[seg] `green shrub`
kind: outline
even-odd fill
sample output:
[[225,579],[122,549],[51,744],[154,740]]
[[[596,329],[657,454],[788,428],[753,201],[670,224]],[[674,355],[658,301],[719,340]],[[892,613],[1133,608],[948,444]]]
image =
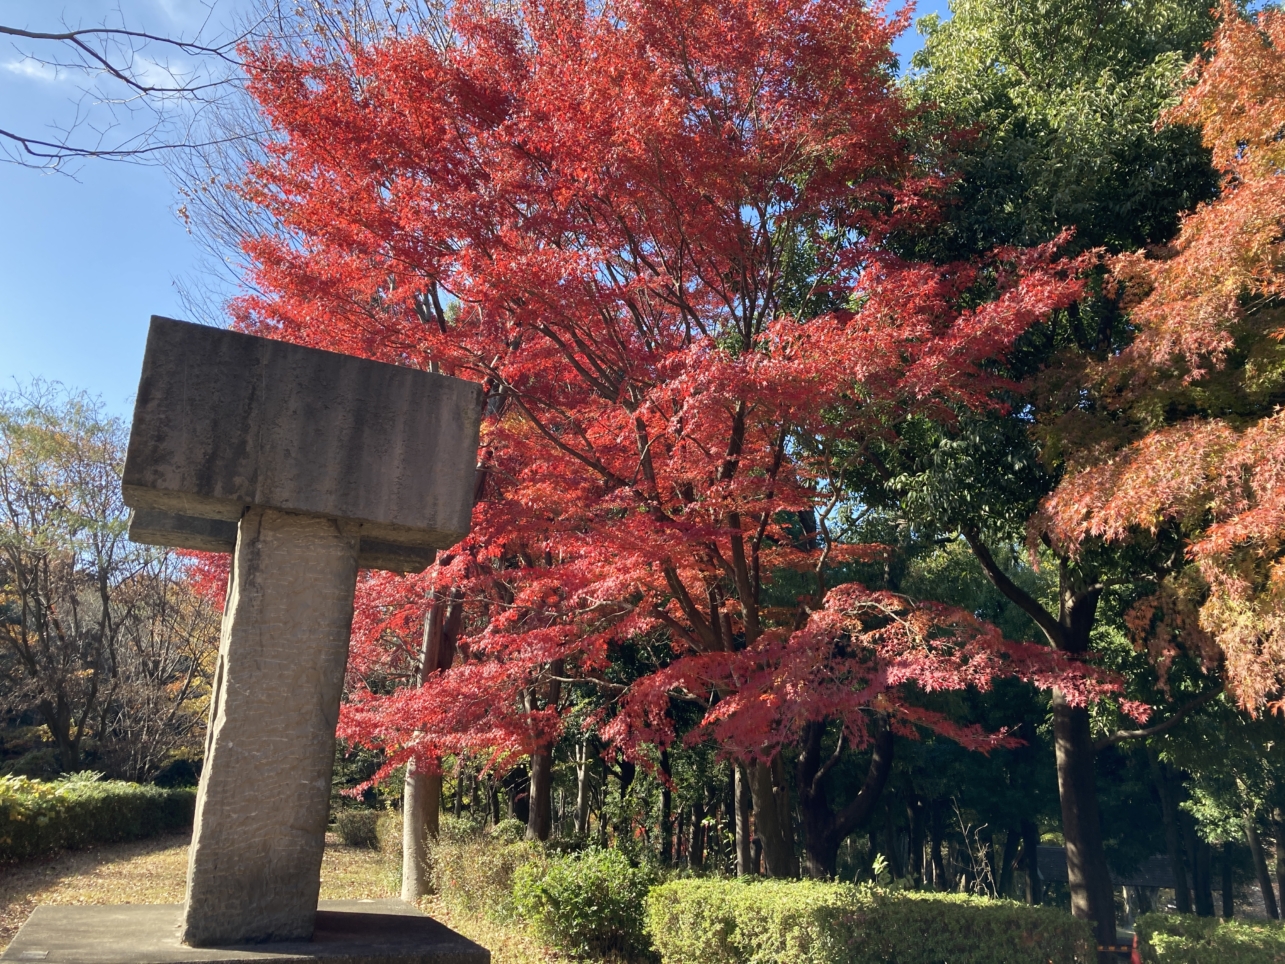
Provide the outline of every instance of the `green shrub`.
[[809,881],[749,881],[688,879],[653,888],[646,901],[647,928],[664,964],[916,964],[1089,964],[1094,960],[1091,928],[1059,910],[968,896],[880,890],[869,887]]
[[493,838],[508,843],[515,843],[524,839],[526,830],[526,824],[515,818],[507,818],[502,820],[491,829],[490,833]]
[[1138,918],[1136,928],[1140,957],[1148,964],[1205,964],[1210,961],[1219,964],[1282,964],[1285,960],[1285,924],[1265,921],[1227,921],[1183,915],[1148,914]]
[[529,864],[519,869],[514,878],[514,900],[517,911],[553,946],[577,956],[625,955],[636,956],[650,950],[645,930],[644,909],[647,894],[657,878],[650,866],[634,867],[620,851],[593,848],[552,858],[545,865]]
[[138,839],[169,831],[191,829],[196,793],[194,789],[167,789],[154,786],[99,780],[97,775],[75,774],[50,783],[17,776],[0,777],[0,860],[15,860],[62,848],[73,849],[99,843]]
[[379,815],[378,811],[363,809],[340,809],[335,814],[335,824],[337,832],[344,845],[376,849],[379,845],[377,826]]
[[439,828],[438,839],[448,841],[463,841],[479,837],[483,831],[483,825],[479,818],[468,816],[455,817],[454,815],[444,813],[439,816]]

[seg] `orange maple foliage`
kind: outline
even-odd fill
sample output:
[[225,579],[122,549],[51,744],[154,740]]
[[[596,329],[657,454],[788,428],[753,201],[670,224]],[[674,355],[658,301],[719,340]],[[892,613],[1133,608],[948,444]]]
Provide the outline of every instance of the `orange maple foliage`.
[[1179,524],[1188,537],[1188,552],[1208,586],[1199,624],[1221,646],[1228,683],[1248,711],[1285,711],[1285,412],[1279,410],[1285,361],[1278,344],[1285,335],[1281,299],[1285,294],[1285,14],[1271,10],[1248,20],[1227,4],[1208,57],[1193,64],[1194,82],[1167,120],[1202,125],[1204,140],[1225,178],[1220,196],[1185,218],[1171,249],[1120,256],[1113,266],[1138,333],[1135,342],[1108,368],[1122,395],[1139,410],[1160,408],[1177,385],[1199,392],[1225,369],[1233,352],[1253,344],[1266,345],[1245,368],[1244,383],[1258,382],[1258,409],[1218,411],[1211,403],[1200,416],[1157,427],[1093,464],[1081,464],[1048,499],[1043,510],[1059,540],[1074,546],[1089,538],[1123,540],[1134,530]]

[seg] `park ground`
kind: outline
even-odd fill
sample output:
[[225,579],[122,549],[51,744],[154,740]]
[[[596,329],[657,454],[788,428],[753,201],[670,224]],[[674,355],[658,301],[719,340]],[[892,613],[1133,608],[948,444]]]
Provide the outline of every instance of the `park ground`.
[[[42,904],[109,904],[178,903],[183,901],[190,834],[181,834],[60,853],[0,867],[0,952],[5,948],[35,907]],[[375,850],[344,845],[329,834],[322,868],[321,899],[377,899],[397,896],[398,869],[392,857]],[[484,918],[458,915],[430,897],[421,906],[425,912],[491,950],[493,964],[551,964],[566,960],[516,927],[498,925]]]

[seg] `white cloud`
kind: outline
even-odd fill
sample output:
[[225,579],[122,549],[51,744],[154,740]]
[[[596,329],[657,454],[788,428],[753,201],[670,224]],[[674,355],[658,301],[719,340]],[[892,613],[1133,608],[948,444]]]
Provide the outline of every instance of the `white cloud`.
[[52,83],[58,82],[64,79],[58,68],[29,57],[3,63],[4,70],[31,79]]

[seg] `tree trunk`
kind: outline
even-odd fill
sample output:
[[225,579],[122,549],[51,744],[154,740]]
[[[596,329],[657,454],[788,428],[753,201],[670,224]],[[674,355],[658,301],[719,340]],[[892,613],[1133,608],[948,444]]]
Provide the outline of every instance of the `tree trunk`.
[[527,840],[547,841],[550,835],[552,826],[552,802],[551,798],[553,757],[552,748],[548,747],[532,754],[530,765],[529,802],[528,818],[525,836]]
[[674,864],[673,837],[672,792],[669,783],[672,776],[668,751],[664,749],[660,755],[660,768],[662,776],[661,796],[660,832],[661,842],[661,860],[664,865],[670,865]]
[[939,801],[934,801],[932,806],[930,828],[930,857],[933,879],[933,889],[944,892],[949,886],[946,876],[942,846],[944,832],[941,817],[941,807]]
[[1233,848],[1232,842],[1228,840],[1223,842],[1221,855],[1222,897],[1222,915],[1225,920],[1231,920],[1234,916]]
[[1042,904],[1043,894],[1042,882],[1039,870],[1038,849],[1040,837],[1036,823],[1030,820],[1022,820],[1021,829],[1028,882],[1027,895],[1028,904],[1035,906]]
[[[525,839],[547,841],[552,830],[552,774],[554,745],[550,742],[538,745],[531,757],[531,763],[528,818]],[[560,699],[561,691],[560,679],[564,670],[563,660],[551,661],[548,667],[550,679],[543,684],[545,701],[544,707],[556,707]],[[537,708],[535,687],[531,687],[527,697],[528,710]]]
[[1183,812],[1182,821],[1187,853],[1192,855],[1192,869],[1193,901],[1196,914],[1203,917],[1213,917],[1215,913],[1212,894],[1212,877],[1208,845],[1199,838],[1194,818],[1189,814]]
[[776,779],[775,768],[772,764],[756,763],[749,766],[750,785],[757,838],[762,842],[763,854],[767,876],[781,878],[795,877],[792,836],[788,824],[782,820],[782,795],[788,805],[788,786],[781,786]]
[[418,769],[413,758],[407,765],[405,776],[402,812],[403,816],[402,873],[401,900],[414,904],[431,891],[428,838],[437,836],[437,808],[428,806],[430,799],[435,800],[440,792],[440,775],[434,787],[430,779],[433,775]]
[[1285,914],[1285,809],[1277,808],[1274,813],[1273,823],[1275,839],[1275,870],[1277,882],[1278,904],[1278,910]]
[[921,889],[924,884],[924,876],[923,856],[924,846],[923,803],[917,794],[912,791],[907,807],[909,838],[910,874],[916,887]]
[[576,837],[583,838],[587,836],[590,801],[589,770],[589,754],[587,741],[581,741],[575,748],[575,756],[577,779],[577,790],[575,824]]
[[1252,815],[1246,814],[1243,819],[1246,834],[1267,914],[1272,919],[1280,919],[1279,907],[1276,900],[1264,850]]
[[1087,707],[1073,707],[1060,690],[1053,690],[1054,738],[1072,912],[1077,917],[1093,921],[1098,944],[1115,944],[1116,938],[1114,895],[1102,839],[1096,790],[1094,750]]
[[733,793],[735,809],[734,814],[736,850],[736,872],[738,876],[746,876],[756,873],[752,855],[752,843],[753,837],[751,825],[752,795],[749,786],[749,778],[746,766],[738,762],[733,765]]
[[[416,772],[412,780],[413,762],[408,763],[403,798],[403,860],[402,889],[403,899],[412,902],[430,891],[427,858],[428,839],[436,839],[439,833],[442,780],[440,772]],[[433,598],[425,619],[419,663],[414,682],[416,686],[421,686],[431,673],[450,669],[455,655],[455,641],[458,636],[463,613],[462,594],[454,590],[450,596]]]
[[1011,828],[1006,831],[1000,869],[997,880],[997,891],[999,897],[1013,897],[1014,875],[1018,853],[1019,832],[1015,828]]
[[[1061,690],[1053,690],[1054,737],[1072,909],[1076,917],[1092,919],[1099,944],[1116,944],[1114,893],[1104,851],[1096,793],[1095,756],[1087,709],[1070,706]],[[1086,584],[1081,573],[1065,557],[1059,560],[1059,611],[1055,617],[1040,601],[1018,586],[995,560],[976,529],[965,529],[962,534],[994,586],[1034,620],[1054,648],[1074,656],[1087,652],[1102,590],[1098,585]]]
[[899,880],[904,877],[904,869],[901,864],[899,841],[899,835],[895,826],[893,812],[890,799],[884,801],[884,835],[890,874],[894,880]]
[[1191,894],[1187,882],[1187,868],[1182,847],[1177,795],[1173,777],[1166,765],[1160,761],[1154,750],[1149,752],[1154,784],[1160,797],[1166,842],[1175,889],[1175,902],[1179,913],[1188,914],[1192,912]]
[[701,869],[704,864],[704,830],[705,808],[703,800],[698,798],[692,805],[691,814],[691,823],[689,837],[688,864],[691,869]]
[[824,720],[805,725],[796,773],[804,835],[805,864],[808,877],[826,879],[836,876],[838,851],[843,841],[869,818],[879,800],[891,769],[894,744],[892,731],[882,725],[876,737],[866,779],[860,791],[843,809],[836,813],[829,805],[826,789],[826,776],[842,749],[841,743],[826,761],[822,761],[822,746],[827,725]]

